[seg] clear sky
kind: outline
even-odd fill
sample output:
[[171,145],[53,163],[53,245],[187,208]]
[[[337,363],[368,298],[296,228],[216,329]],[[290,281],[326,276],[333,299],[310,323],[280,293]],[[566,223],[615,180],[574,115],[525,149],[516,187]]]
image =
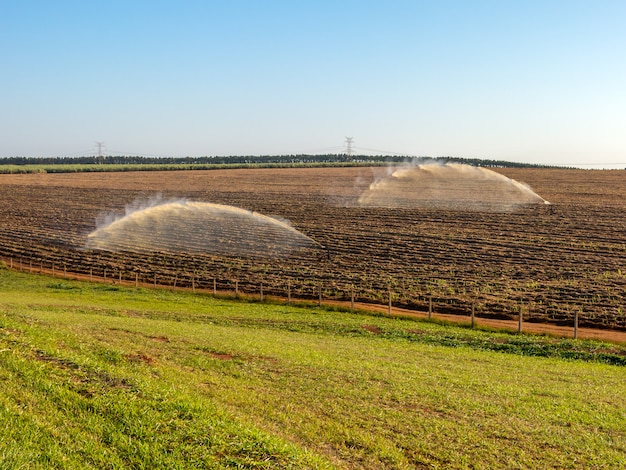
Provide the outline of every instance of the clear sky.
[[448,156],[552,164],[626,167],[626,0],[176,0],[0,0],[0,157],[27,156],[94,155],[96,141],[105,142],[105,153],[166,156],[245,155],[342,152],[346,135],[353,138],[357,152],[374,153],[368,149],[418,156]]

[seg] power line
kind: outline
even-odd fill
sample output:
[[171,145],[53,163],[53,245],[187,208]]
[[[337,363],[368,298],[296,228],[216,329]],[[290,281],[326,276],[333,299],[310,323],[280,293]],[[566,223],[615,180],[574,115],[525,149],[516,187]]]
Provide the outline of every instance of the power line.
[[98,156],[100,159],[103,155],[102,151],[104,146],[104,142],[96,142],[96,144],[98,151]]
[[345,138],[346,150],[346,154],[351,161],[353,153],[354,149],[354,138],[352,137],[347,137]]
[[409,156],[409,154],[407,153],[400,153],[386,150],[374,149],[364,148],[358,147],[358,149],[367,151],[372,152],[377,152],[383,154],[389,154],[399,156]]

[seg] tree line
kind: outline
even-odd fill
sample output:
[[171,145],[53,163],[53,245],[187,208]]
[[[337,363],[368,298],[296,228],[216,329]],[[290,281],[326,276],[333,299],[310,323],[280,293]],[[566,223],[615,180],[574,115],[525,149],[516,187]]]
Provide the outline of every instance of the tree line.
[[343,163],[348,162],[365,164],[370,163],[400,163],[424,160],[445,163],[451,162],[468,164],[473,166],[511,168],[530,167],[549,167],[548,165],[532,164],[489,159],[448,157],[436,157],[438,158],[404,156],[329,154],[320,155],[294,154],[289,155],[210,156],[192,157],[158,157],[136,156],[112,156],[46,157],[6,157],[0,158],[0,165],[66,165],[71,164],[104,165],[145,164],[156,165],[187,164],[191,165],[226,164],[270,164]]

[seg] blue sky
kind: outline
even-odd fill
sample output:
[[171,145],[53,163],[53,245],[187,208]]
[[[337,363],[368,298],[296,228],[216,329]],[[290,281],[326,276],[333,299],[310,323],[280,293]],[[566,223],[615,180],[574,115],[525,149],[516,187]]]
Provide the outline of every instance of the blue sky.
[[96,140],[105,142],[105,153],[168,156],[243,155],[342,152],[346,135],[353,137],[357,151],[372,153],[370,149],[417,156],[450,156],[551,164],[626,167],[626,2],[621,0],[495,0],[491,1],[349,0],[300,0],[146,1],[142,0],[72,1],[0,0],[0,156],[49,156],[94,154]]

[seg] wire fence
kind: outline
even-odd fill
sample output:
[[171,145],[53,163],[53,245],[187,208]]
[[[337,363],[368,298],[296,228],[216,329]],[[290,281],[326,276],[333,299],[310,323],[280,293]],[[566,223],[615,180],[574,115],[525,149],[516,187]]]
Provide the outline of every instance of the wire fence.
[[[460,320],[475,328],[480,320],[495,319],[493,314],[479,313],[480,301],[476,298],[463,302],[438,297],[429,293],[413,293],[409,306],[399,293],[391,289],[374,291],[370,286],[365,288],[351,284],[341,285],[332,281],[326,285],[322,279],[287,279],[278,287],[274,281],[266,282],[260,274],[253,282],[248,278],[243,282],[234,275],[225,278],[203,272],[178,271],[166,273],[155,271],[147,272],[138,267],[113,269],[100,266],[76,269],[66,263],[60,263],[54,260],[4,258],[3,263],[11,270],[49,276],[55,278],[70,279],[138,288],[185,290],[194,293],[245,299],[249,301],[313,305],[343,309],[349,311],[366,310],[394,316],[415,316],[432,319]],[[496,320],[509,320],[507,328],[523,333],[525,323],[546,323],[546,312],[531,308],[530,304],[519,303],[511,314],[495,316]],[[585,324],[584,317],[581,325],[581,307],[571,306],[569,312],[549,312],[552,319],[549,323],[570,329],[572,338],[578,338],[579,326],[594,326]]]

